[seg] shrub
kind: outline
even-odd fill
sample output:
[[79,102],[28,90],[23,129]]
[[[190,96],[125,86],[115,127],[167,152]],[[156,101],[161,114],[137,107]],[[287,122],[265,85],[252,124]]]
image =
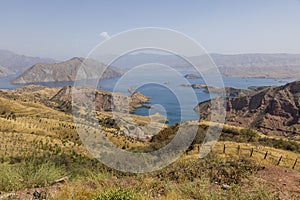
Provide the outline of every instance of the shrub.
[[253,142],[257,141],[258,136],[256,132],[253,130],[249,128],[248,128],[241,130],[241,137],[248,142]]
[[300,145],[295,141],[289,141],[280,139],[268,138],[260,138],[259,141],[260,144],[266,146],[274,147],[274,148],[286,150],[291,151],[298,153],[300,153]]
[[115,189],[116,190],[112,189],[111,190],[107,190],[102,192],[101,193],[96,195],[92,200],[135,200],[139,199],[133,190]]
[[10,165],[6,164],[2,164],[0,168],[0,190],[7,191],[17,190],[22,188],[22,176],[18,173],[16,169]]
[[2,164],[0,168],[0,190],[9,191],[13,190],[17,190],[25,188],[36,187],[46,186],[50,184],[54,181],[60,178],[66,174],[64,168],[56,166],[52,163],[49,162],[38,164],[34,162],[26,162],[28,163],[23,162],[15,165]]

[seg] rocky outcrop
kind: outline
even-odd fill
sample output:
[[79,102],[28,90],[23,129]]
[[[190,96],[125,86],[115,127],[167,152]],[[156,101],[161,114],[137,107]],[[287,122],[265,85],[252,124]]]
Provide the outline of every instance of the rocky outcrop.
[[209,87],[205,84],[182,84],[179,86],[188,87],[192,87],[194,89],[201,89]]
[[259,91],[265,89],[271,86],[251,86],[247,88],[250,90],[257,91]]
[[186,74],[184,77],[187,79],[198,79],[202,77],[195,74]]
[[251,90],[234,88],[235,87],[226,87],[223,89],[217,87],[211,86],[204,84],[182,84],[179,86],[187,87],[191,87],[194,89],[205,89],[202,91],[209,93],[221,93],[225,91],[227,97],[231,98],[234,97],[241,95],[249,95],[253,93],[259,89],[253,87]]
[[[262,88],[259,90],[251,90],[254,92],[248,94],[244,94],[231,98],[227,98],[227,118],[226,122],[229,124],[234,125],[254,128],[267,134],[269,133],[283,135],[292,137],[300,135],[300,85],[300,81],[294,81],[296,82],[289,83],[283,86],[274,86]],[[205,102],[201,103],[194,109],[197,111],[205,118],[209,117],[210,111],[210,100]]]
[[139,92],[136,92],[132,93],[130,97],[131,97],[131,107],[134,109],[141,107],[145,104],[148,104],[149,102],[149,98],[151,97],[146,96]]
[[49,82],[70,81],[80,80],[99,79],[101,76],[101,79],[108,79],[117,77],[122,75],[124,73],[118,69],[113,67],[107,66],[94,60],[75,57],[69,60],[60,63],[50,64],[37,64],[33,66],[27,70],[21,75],[10,81],[14,84],[34,83],[43,82]]
[[[58,93],[53,96],[49,101],[56,103],[56,108],[65,112],[72,112],[72,102],[75,100],[71,98],[76,98],[76,104],[73,108],[78,109],[83,108],[87,106],[94,106],[96,111],[121,111],[125,112],[126,111],[133,112],[137,108],[144,106],[148,101],[149,97],[145,96],[139,92],[135,92],[129,96],[119,93],[112,93],[107,91],[99,90],[95,91],[88,87],[74,88],[70,86],[66,86],[59,90]],[[87,101],[93,103],[93,105],[87,105]]]

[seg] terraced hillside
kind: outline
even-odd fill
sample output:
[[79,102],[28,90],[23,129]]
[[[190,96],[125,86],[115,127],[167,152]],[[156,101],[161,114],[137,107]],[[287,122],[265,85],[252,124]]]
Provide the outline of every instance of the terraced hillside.
[[[188,151],[178,160],[166,168],[158,171],[144,174],[135,174],[120,172],[105,166],[92,157],[83,145],[77,131],[81,129],[86,131],[86,140],[96,140],[106,135],[115,145],[122,149],[134,152],[146,152],[153,151],[169,143],[175,135],[179,125],[168,127],[164,124],[164,120],[159,116],[144,117],[119,113],[124,123],[119,123],[115,121],[111,112],[102,110],[96,111],[98,124],[93,124],[84,117],[84,110],[80,110],[83,114],[77,116],[75,125],[73,115],[61,107],[67,101],[73,102],[68,98],[68,88],[50,88],[39,86],[29,86],[12,91],[8,90],[0,90],[0,166],[0,199],[100,199],[122,197],[129,199],[299,199],[300,163],[294,162],[299,158],[300,152],[299,143],[275,136],[267,136],[261,133],[250,129],[225,125],[219,141],[208,156],[203,159],[198,158],[199,145],[203,142],[209,123],[204,121],[200,122],[194,121],[186,122],[186,126],[195,126],[198,131],[195,139]],[[284,182],[277,181],[274,186],[274,175],[277,171],[282,173],[278,175]],[[144,138],[139,136],[142,131],[151,133]],[[136,128],[132,129],[133,124]]]

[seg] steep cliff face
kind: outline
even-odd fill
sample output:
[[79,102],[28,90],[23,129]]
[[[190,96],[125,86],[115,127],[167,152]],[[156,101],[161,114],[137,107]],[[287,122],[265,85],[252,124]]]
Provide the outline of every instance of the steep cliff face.
[[[296,82],[289,83],[283,86],[275,86],[262,88],[256,91],[252,94],[246,94],[227,99],[227,123],[229,124],[247,127],[252,127],[263,132],[288,136],[293,136],[300,135],[300,122],[299,118],[300,114],[300,81],[294,81]],[[200,113],[202,117],[209,117],[210,109],[210,101],[199,103],[199,105],[194,109]]]
[[[138,107],[142,107],[144,103],[148,103],[149,98],[138,92],[133,93],[130,97],[120,93],[113,93],[106,91],[101,90],[93,91],[88,88],[81,88],[77,90],[70,86],[65,86],[56,94],[49,100],[56,103],[56,107],[61,110],[67,112],[71,112],[72,106],[72,98],[76,98],[75,102],[76,102],[75,108],[77,107],[94,106],[96,111],[114,111],[112,110],[121,111],[127,111],[131,112]],[[87,102],[92,102],[94,105],[87,105]],[[130,105],[128,106],[125,105]]]
[[66,61],[62,62],[53,64],[38,64],[34,65],[23,73],[23,74],[16,78],[11,81],[14,84],[32,83],[43,82],[47,82],[70,81],[91,79],[97,79],[101,77],[101,79],[105,79],[114,78],[122,75],[123,73],[122,71],[116,68],[112,67],[108,67],[103,64],[91,59],[78,58],[76,57]]

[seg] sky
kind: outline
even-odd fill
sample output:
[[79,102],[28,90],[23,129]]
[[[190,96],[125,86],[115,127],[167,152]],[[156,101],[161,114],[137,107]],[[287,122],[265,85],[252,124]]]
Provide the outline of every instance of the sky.
[[105,1],[97,0],[47,0],[0,0],[0,49],[5,49],[21,54],[44,57],[49,57],[62,60],[77,56],[85,56],[98,44],[111,36],[130,29],[145,27],[160,27],[172,29],[183,33],[193,38],[211,53],[235,54],[242,53],[300,53],[300,0],[191,0],[187,1],[181,0],[109,0]]

